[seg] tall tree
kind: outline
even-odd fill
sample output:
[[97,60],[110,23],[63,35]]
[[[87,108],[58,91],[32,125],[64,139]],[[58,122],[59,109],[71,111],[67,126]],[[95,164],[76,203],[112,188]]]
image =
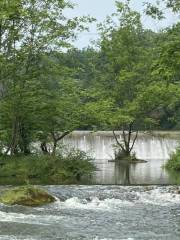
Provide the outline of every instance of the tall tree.
[[42,151],[46,154],[50,154],[55,155],[58,144],[58,142],[74,130],[78,128],[81,124],[81,88],[79,83],[74,77],[74,71],[65,65],[63,65],[60,58],[65,54],[53,52],[43,57],[41,62],[43,70],[41,73],[40,80],[39,84],[40,84],[38,96],[41,104],[36,107],[40,107],[37,112],[38,116],[37,133],[37,140],[41,142],[41,147]]
[[41,63],[41,57],[53,50],[61,51],[69,46],[68,40],[75,37],[75,29],[84,29],[83,22],[91,19],[88,18],[79,18],[69,19],[64,16],[64,9],[74,7],[70,3],[64,0],[50,0],[46,1],[36,0],[7,0],[0,1],[0,58],[3,69],[0,74],[1,102],[0,127],[2,132],[1,137],[5,140],[6,150],[7,153],[15,154],[17,152],[29,153],[29,146],[32,139],[37,119],[37,103],[40,103],[37,88],[41,86],[40,82],[43,70]]
[[[134,145],[138,135],[138,129],[143,127],[153,121],[144,115],[142,110],[136,99],[142,89],[147,86],[151,80],[150,77],[150,68],[153,57],[152,47],[153,49],[156,34],[150,31],[145,31],[142,26],[139,13],[130,9],[129,0],[125,3],[117,2],[117,16],[119,20],[118,24],[111,24],[112,22],[109,17],[105,25],[100,26],[101,34],[101,40],[100,45],[102,54],[106,57],[107,62],[104,67],[104,77],[101,78],[101,82],[102,92],[101,97],[105,99],[109,97],[112,104],[111,107],[111,116],[106,120],[113,130],[116,141],[122,155],[128,156],[131,155]],[[123,134],[123,141],[120,140],[116,134],[115,130],[121,130]]]

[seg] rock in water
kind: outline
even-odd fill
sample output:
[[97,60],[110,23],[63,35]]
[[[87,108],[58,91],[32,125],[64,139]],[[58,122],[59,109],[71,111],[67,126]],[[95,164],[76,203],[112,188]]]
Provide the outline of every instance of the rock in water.
[[51,195],[45,191],[41,189],[31,186],[24,186],[16,188],[7,191],[3,194],[0,197],[0,202],[4,203],[2,204],[13,205],[18,205],[29,206],[33,207],[40,206],[51,203],[56,201],[56,199]]

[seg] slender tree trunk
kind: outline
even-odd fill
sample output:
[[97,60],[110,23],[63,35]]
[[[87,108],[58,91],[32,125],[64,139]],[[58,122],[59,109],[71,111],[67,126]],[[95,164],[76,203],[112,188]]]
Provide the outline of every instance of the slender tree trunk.
[[40,146],[43,153],[44,154],[46,155],[49,154],[49,153],[46,142],[44,140],[41,144],[41,146]]
[[[122,134],[123,139],[121,142],[118,138],[114,130],[113,133],[114,137],[116,141],[116,142],[120,149],[117,154],[117,158],[121,156],[127,157],[131,156],[131,154],[138,136],[138,131],[133,131],[133,123],[131,123],[126,127],[127,128],[123,127]],[[135,136],[132,134],[135,133]]]
[[54,157],[56,153],[57,145],[58,141],[54,139],[52,153],[51,153]]
[[18,136],[18,129],[17,131],[18,126],[17,119],[15,119],[13,123],[12,132],[12,138],[10,151],[11,155],[13,155],[17,153],[17,149],[16,151],[17,147],[17,143],[18,139],[17,140]]
[[5,153],[7,155],[10,151],[10,155],[13,155],[17,153],[17,149],[18,135],[18,125],[17,118],[15,118],[12,123],[12,130],[10,143]]
[[70,133],[70,131],[66,131],[60,134],[56,134],[53,132],[51,132],[52,139],[53,141],[53,146],[52,153],[51,154],[55,156],[56,154],[58,142],[61,140]]
[[21,120],[19,124],[19,134],[21,139],[19,143],[19,146],[21,150],[21,152],[25,154],[26,155],[30,154],[31,153],[30,150],[30,144],[29,142],[27,130],[25,128],[23,122],[23,120]]

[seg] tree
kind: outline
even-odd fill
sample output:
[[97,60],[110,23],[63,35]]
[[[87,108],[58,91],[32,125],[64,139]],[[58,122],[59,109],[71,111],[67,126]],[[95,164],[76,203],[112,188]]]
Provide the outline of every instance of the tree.
[[165,10],[170,10],[174,13],[176,14],[179,13],[180,9],[180,4],[179,0],[163,0],[159,1],[156,1],[155,4],[153,4],[150,2],[145,2],[145,7],[146,5],[145,11],[146,15],[148,15],[155,19],[162,20],[163,18],[167,18],[165,16]]
[[177,84],[175,83],[179,83],[179,79],[180,75],[179,71],[180,65],[180,23],[176,23],[178,24],[175,24],[171,27],[164,30],[157,44],[157,48],[156,48],[158,58],[154,61],[153,66],[153,71],[152,73],[153,77],[160,81],[163,77],[163,80],[167,82],[167,84],[172,83]]
[[[179,83],[180,73],[179,71],[180,67],[180,24],[178,23],[164,30],[158,42],[156,50],[157,54],[157,59],[153,61],[152,68],[152,77],[154,84],[159,83],[164,84],[164,89],[166,96],[167,100],[171,92],[171,96],[168,103],[164,98],[164,102],[163,107],[159,113],[161,112],[160,123],[161,127],[178,129],[178,127],[180,116],[180,107],[178,95],[180,87]],[[173,94],[172,88],[175,92]],[[158,94],[161,96],[161,93]]]
[[[38,95],[41,103],[38,110],[37,139],[39,141],[41,141],[41,147],[42,151],[46,154],[50,154],[55,155],[58,143],[62,139],[74,130],[78,128],[81,123],[81,90],[79,82],[73,78],[74,72],[69,68],[61,63],[61,54],[55,52],[48,55],[49,56],[44,56],[41,63],[43,70],[40,77],[40,86]],[[54,145],[51,148],[51,143]]]
[[36,0],[7,0],[2,0],[0,4],[0,57],[1,65],[0,78],[1,100],[0,104],[2,110],[0,114],[1,138],[5,144],[6,153],[16,154],[17,152],[30,153],[30,144],[34,136],[34,132],[37,128],[37,115],[38,104],[43,104],[40,100],[38,94],[39,89],[43,80],[40,76],[42,76],[43,69],[41,65],[41,61],[42,57],[51,51],[61,51],[70,46],[68,40],[75,37],[75,30],[79,30],[84,29],[83,22],[92,21],[88,18],[79,18],[69,19],[64,16],[63,10],[67,8],[73,8],[73,5],[63,0],[50,0],[46,1]]
[[91,82],[94,81],[98,78],[98,74],[100,73],[99,69],[102,64],[102,60],[99,55],[99,52],[92,48],[88,47],[87,49],[81,49],[83,50],[77,49],[70,49],[63,57],[63,64],[65,65],[74,71],[74,75],[73,77],[78,80],[83,88],[87,90],[90,87],[95,83]]
[[[102,91],[101,98],[106,99],[110,96],[111,106],[111,116],[106,119],[107,123],[113,130],[114,136],[121,154],[124,156],[130,156],[132,152],[134,145],[138,135],[138,129],[143,127],[153,121],[147,116],[145,116],[143,110],[140,106],[138,101],[136,101],[138,95],[150,82],[150,68],[153,57],[152,49],[154,45],[156,34],[151,31],[147,31],[143,29],[140,19],[140,15],[137,11],[132,11],[129,5],[129,1],[124,4],[117,1],[117,14],[119,21],[118,25],[110,23],[112,22],[109,18],[105,25],[100,25],[101,35],[100,44],[102,55],[104,55],[107,61],[103,70],[104,73],[102,78],[100,79]],[[115,130],[121,130],[123,137],[122,142],[116,135]]]
[[[176,96],[178,96],[179,84],[179,69],[180,65],[179,60],[180,59],[179,52],[180,37],[179,36],[179,22],[178,22],[172,26],[162,30],[159,34],[159,38],[157,42],[156,50],[156,54],[157,58],[153,63],[152,70],[152,79],[157,82],[158,81],[166,83],[166,92],[171,91],[171,87],[175,87],[172,85],[175,84],[176,91],[174,97],[172,95],[172,100]],[[151,17],[160,20],[166,17],[166,11],[169,10],[174,14],[178,16],[180,9],[180,2],[177,0],[161,0],[163,1],[158,1],[154,4],[147,2],[146,5],[145,13]],[[159,114],[160,126],[164,129],[179,129],[180,110],[180,106],[177,101],[173,108],[168,105],[160,108],[161,109]]]

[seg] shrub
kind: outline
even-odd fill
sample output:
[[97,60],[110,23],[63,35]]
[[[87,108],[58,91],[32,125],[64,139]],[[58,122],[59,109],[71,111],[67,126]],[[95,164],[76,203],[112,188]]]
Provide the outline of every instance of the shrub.
[[180,146],[176,151],[176,152],[172,154],[166,165],[166,168],[170,170],[180,171]]
[[136,153],[134,152],[130,153],[129,155],[124,151],[122,149],[116,148],[114,152],[115,158],[115,160],[120,161],[124,161],[124,160],[128,161],[128,160],[130,161],[137,160],[136,155]]
[[66,171],[70,173],[78,180],[80,180],[81,177],[85,175],[87,175],[93,172],[95,169],[94,165],[91,163],[92,159],[83,151],[72,149],[65,157],[65,164],[64,164]]
[[37,183],[63,183],[68,181],[71,182],[75,182],[79,180],[83,177],[91,175],[95,171],[95,167],[92,161],[93,159],[84,152],[79,150],[71,149],[62,155],[60,154],[56,156],[48,155],[41,155],[33,154],[25,156],[23,155],[16,156],[10,157],[12,156],[7,156],[1,157],[0,163],[3,162],[3,164],[0,168],[0,177],[13,177],[17,179],[22,179],[22,183],[28,180],[38,179],[40,181]]

